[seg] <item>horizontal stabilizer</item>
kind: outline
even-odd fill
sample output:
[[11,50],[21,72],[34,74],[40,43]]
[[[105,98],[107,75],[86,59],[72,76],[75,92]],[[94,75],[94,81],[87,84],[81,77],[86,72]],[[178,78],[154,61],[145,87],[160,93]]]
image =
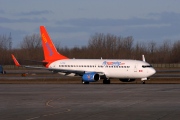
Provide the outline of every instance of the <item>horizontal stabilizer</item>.
[[47,64],[49,63],[45,61],[41,61],[31,60],[24,60],[27,61],[39,63],[43,63]]

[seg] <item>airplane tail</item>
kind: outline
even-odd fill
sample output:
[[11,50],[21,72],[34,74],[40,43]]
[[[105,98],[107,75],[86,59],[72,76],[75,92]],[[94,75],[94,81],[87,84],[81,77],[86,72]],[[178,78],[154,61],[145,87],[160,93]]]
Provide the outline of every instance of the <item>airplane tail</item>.
[[40,26],[40,31],[42,39],[42,45],[44,53],[44,58],[43,62],[48,62],[46,63],[52,62],[58,60],[64,59],[68,59],[67,57],[60,54],[55,47],[49,35],[48,36],[48,32],[47,32],[45,27],[44,26]]

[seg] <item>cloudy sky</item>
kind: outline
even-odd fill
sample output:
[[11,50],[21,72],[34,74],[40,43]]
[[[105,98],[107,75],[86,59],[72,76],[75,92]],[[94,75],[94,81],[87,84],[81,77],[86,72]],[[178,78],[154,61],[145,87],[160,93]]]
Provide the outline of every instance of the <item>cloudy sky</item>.
[[90,37],[96,33],[110,33],[119,36],[125,37],[129,36],[133,36],[135,42],[147,42],[154,41],[160,44],[165,40],[169,40],[173,41],[180,40],[180,6],[179,8],[180,1],[176,0],[12,0],[0,0],[0,35],[4,34],[8,36],[11,31],[14,48],[15,46],[16,48],[26,35],[31,35],[35,33],[39,34],[39,26],[44,25],[48,31],[51,37],[55,43],[60,43],[61,46],[68,46],[70,47],[86,45]]

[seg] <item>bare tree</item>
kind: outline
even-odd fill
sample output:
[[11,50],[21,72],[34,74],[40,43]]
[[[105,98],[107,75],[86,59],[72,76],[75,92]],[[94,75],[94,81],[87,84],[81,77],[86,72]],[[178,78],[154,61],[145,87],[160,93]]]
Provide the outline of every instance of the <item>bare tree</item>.
[[9,64],[10,62],[10,58],[9,54],[8,54],[12,47],[12,43],[11,32],[8,37],[5,35],[0,35],[0,53],[1,59],[0,60],[0,64]]
[[156,49],[156,43],[154,41],[150,41],[152,42],[148,43],[148,47],[149,51],[151,54],[155,53]]
[[172,58],[171,62],[174,63],[180,63],[180,40],[179,40],[175,42],[174,42],[172,50],[171,58]]
[[5,36],[7,35],[0,35],[0,49],[8,50],[12,48],[12,41],[11,34],[10,32],[9,37]]
[[[59,46],[61,45],[56,43],[57,50],[62,54],[70,58],[95,58],[100,59],[101,57],[104,59],[140,59],[142,54],[146,55],[146,60],[151,63],[180,63],[180,58],[179,60],[180,52],[180,40],[177,41],[172,44],[169,39],[163,42],[163,43],[159,45],[155,42],[154,41],[150,41],[149,43],[142,42],[138,42],[134,44],[134,40],[132,36],[123,37],[110,34],[96,33],[96,34],[90,37],[89,42],[86,46],[70,48],[66,47],[61,47]],[[43,52],[41,44],[41,38],[39,34],[34,34],[25,36],[23,40],[21,41],[19,49],[12,49],[12,41],[11,34],[8,36],[4,35],[0,35],[0,54],[1,58],[0,60],[0,64],[13,64],[10,54],[12,53],[16,55],[20,62],[27,63],[22,60],[28,59],[33,60],[42,60],[43,58]],[[30,64],[28,61],[27,65],[28,64]],[[31,64],[35,64],[36,63],[31,63]]]
[[165,40],[161,46],[159,47],[158,54],[159,52],[158,56],[161,61],[161,62],[166,63],[170,63],[171,56],[172,46],[172,45],[170,40]]
[[41,38],[39,34],[31,34],[33,35],[29,35],[25,36],[21,44],[21,48],[24,49],[35,49],[41,47]]
[[23,40],[20,45],[22,47],[19,47],[23,50],[21,54],[22,55],[18,55],[21,56],[22,59],[28,59],[29,61],[29,59],[33,60],[31,59],[42,60],[43,58],[43,53],[41,43],[41,38],[39,34],[31,34],[33,35],[29,35],[25,36]]

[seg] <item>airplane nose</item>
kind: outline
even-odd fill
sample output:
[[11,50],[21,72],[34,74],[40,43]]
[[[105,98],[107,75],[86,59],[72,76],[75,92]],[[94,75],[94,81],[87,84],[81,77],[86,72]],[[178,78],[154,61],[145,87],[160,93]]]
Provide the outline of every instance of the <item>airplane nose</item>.
[[156,71],[153,67],[153,75],[154,73],[155,75]]
[[156,72],[157,71],[153,68],[148,72],[152,75],[154,75]]

